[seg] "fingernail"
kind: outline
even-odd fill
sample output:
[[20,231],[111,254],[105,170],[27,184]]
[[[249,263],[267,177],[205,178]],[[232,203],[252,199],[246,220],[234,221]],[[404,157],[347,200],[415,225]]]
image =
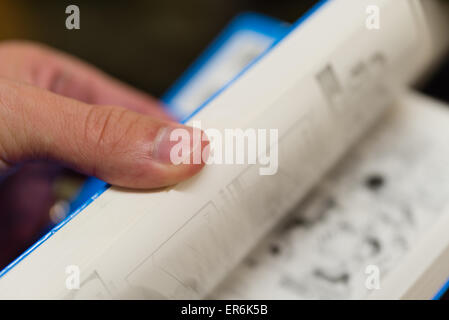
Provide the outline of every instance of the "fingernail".
[[176,127],[164,127],[159,130],[155,139],[152,155],[153,159],[162,163],[177,165],[183,163],[188,164],[200,162],[201,163],[201,151],[202,142],[201,144],[202,131],[196,128],[184,126],[180,126]]

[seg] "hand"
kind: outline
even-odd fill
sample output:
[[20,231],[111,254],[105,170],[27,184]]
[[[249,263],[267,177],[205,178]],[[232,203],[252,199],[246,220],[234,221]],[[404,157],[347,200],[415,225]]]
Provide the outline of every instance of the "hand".
[[89,175],[94,175],[114,185],[137,188],[155,188],[173,184],[191,176],[200,170],[203,164],[183,165],[174,166],[169,162],[167,136],[171,127],[184,127],[172,121],[156,100],[127,86],[74,58],[40,45],[22,42],[0,43],[0,268],[7,264],[35,240],[49,223],[49,211],[55,201],[52,189],[54,179],[62,173],[60,167],[46,162],[29,160],[51,160]]
[[193,175],[201,169],[204,164],[188,164],[173,165],[169,159],[170,149],[174,142],[169,142],[169,135],[172,129],[183,126],[172,121],[164,112],[155,100],[126,86],[72,57],[49,49],[45,47],[27,43],[9,42],[0,45],[0,169],[6,170],[16,164],[33,159],[48,159],[56,161],[85,174],[95,176],[112,184],[126,187],[141,188],[154,188],[174,184]]

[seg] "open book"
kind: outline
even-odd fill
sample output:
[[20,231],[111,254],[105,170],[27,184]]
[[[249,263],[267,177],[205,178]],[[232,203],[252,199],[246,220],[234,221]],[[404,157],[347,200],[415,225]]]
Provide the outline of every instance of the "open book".
[[[444,25],[449,19],[448,6],[437,1],[391,0],[324,0],[292,27],[278,25],[276,35],[250,28],[224,36],[226,44],[209,54],[209,63],[201,64],[165,98],[173,113],[186,123],[221,132],[231,129],[275,129],[278,140],[265,137],[265,144],[257,143],[257,163],[209,164],[201,173],[189,180],[167,189],[143,192],[103,186],[83,205],[4,270],[0,274],[0,298],[364,298],[370,296],[384,298],[433,298],[448,279],[449,243],[444,227],[449,227],[449,213],[446,208],[449,191],[449,112],[436,101],[408,91],[405,87],[421,78],[441,54],[449,39],[444,39]],[[367,281],[371,269],[379,272],[380,286]],[[70,287],[71,271],[78,270],[80,287]],[[366,20],[380,12],[378,28]],[[240,67],[256,56],[258,57],[240,72]],[[210,94],[223,85],[223,89],[209,98]]]

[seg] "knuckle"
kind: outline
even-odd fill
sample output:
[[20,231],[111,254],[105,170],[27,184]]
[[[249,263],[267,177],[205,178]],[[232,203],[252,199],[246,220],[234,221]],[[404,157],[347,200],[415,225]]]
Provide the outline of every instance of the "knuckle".
[[97,154],[105,155],[106,154],[115,154],[123,150],[123,146],[121,145],[122,135],[121,135],[123,124],[127,122],[126,120],[129,116],[129,111],[121,108],[108,106],[91,106],[91,107],[86,117],[84,129],[84,135],[87,141],[90,141],[92,147]]

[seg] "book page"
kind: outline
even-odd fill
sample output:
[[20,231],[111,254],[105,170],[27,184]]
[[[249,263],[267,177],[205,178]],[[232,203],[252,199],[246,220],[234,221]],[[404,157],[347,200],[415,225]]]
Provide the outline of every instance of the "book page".
[[[404,259],[434,228],[440,221],[448,218],[449,180],[449,108],[432,99],[411,92],[405,94],[397,105],[391,109],[379,123],[341,162],[318,186],[305,201],[299,203],[282,223],[222,283],[213,294],[212,298],[235,299],[362,299],[373,293],[378,295],[377,290],[366,285],[371,268],[377,267],[379,271],[379,289],[384,290],[383,297],[393,298],[399,273],[390,278],[390,273],[399,269],[404,282],[412,283],[410,265]],[[433,259],[426,259],[422,251],[416,261],[423,260],[430,264]],[[438,242],[445,243],[441,236]]]
[[[330,1],[295,29],[273,49],[236,80],[223,92],[194,115],[189,124],[201,123],[202,130],[210,128],[222,133],[229,129],[275,129],[277,138],[258,147],[258,164],[211,164],[195,177],[172,188],[149,192],[110,188],[71,220],[53,230],[37,248],[30,251],[0,279],[0,298],[200,298],[206,296],[283,216],[306,194],[394,101],[394,82],[389,82],[399,70],[410,70],[421,66],[415,62],[425,48],[421,34],[422,28],[410,1],[375,1],[383,10],[383,28],[374,32],[365,26],[365,8],[374,1]],[[81,278],[81,289],[72,290],[66,286],[67,267],[79,267]],[[274,156],[273,161],[262,163],[262,156]]]

